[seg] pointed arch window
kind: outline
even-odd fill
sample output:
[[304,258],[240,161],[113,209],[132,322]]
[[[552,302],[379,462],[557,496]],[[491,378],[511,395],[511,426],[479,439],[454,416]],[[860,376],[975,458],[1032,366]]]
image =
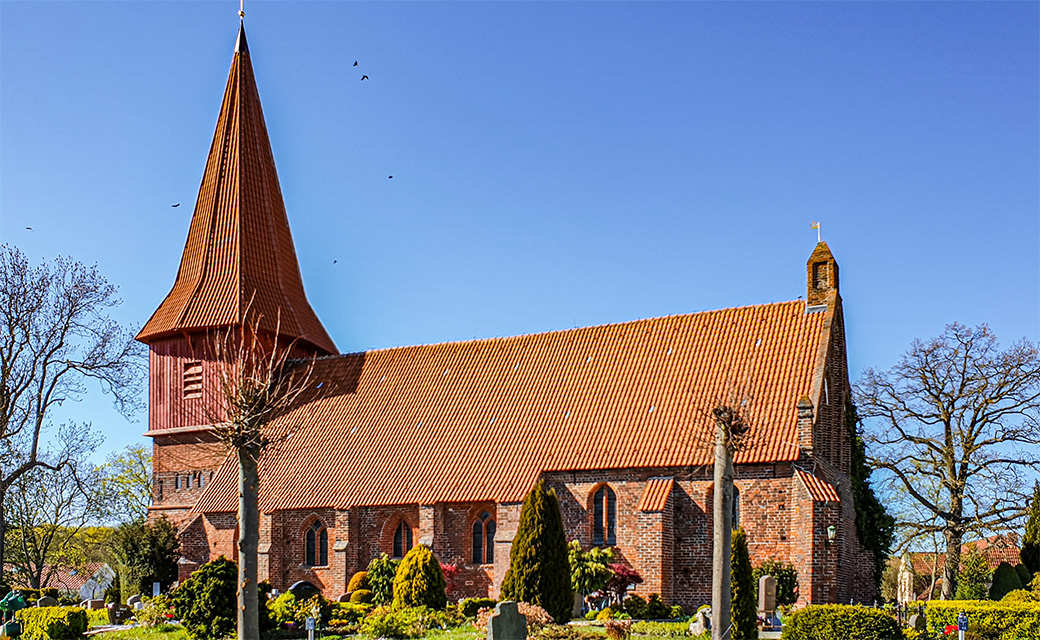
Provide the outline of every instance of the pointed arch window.
[[472,530],[472,562],[475,564],[492,564],[494,561],[494,539],[496,528],[496,524],[489,512],[484,511],[474,523]]
[[393,542],[392,558],[401,558],[413,547],[413,535],[411,527],[402,519],[395,530]]
[[604,545],[612,546],[616,544],[616,495],[609,486],[603,484],[593,495],[593,544],[597,546]]
[[307,530],[305,537],[305,560],[304,564],[307,566],[327,566],[328,562],[328,533],[327,529],[320,520],[315,520]]

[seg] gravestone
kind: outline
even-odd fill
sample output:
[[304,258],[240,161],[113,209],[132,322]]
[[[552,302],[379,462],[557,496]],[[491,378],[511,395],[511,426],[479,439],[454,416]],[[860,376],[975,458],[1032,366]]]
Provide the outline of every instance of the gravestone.
[[338,597],[337,602],[342,603],[349,603],[350,601],[351,594],[352,593],[348,592],[342,594]]
[[703,634],[711,629],[710,618],[710,607],[699,610],[696,614],[694,618],[690,623],[689,628],[691,635],[698,636]]
[[759,579],[758,592],[759,596],[758,601],[758,612],[763,613],[772,613],[776,608],[776,582],[775,578],[769,575],[764,575]]
[[125,606],[118,603],[111,603],[106,606],[110,625],[116,625],[121,624],[130,617],[130,610]]
[[526,640],[527,632],[526,617],[520,613],[516,602],[510,601],[505,601],[497,604],[494,612],[488,620],[488,627],[487,640]]
[[134,608],[135,604],[142,601],[141,595],[133,595],[128,598],[126,603],[127,607]]
[[908,620],[908,626],[916,631],[923,632],[927,630],[927,621],[926,616],[918,614],[912,614]]
[[105,605],[104,600],[100,599],[88,599],[81,602],[80,607],[90,610],[95,610],[104,609]]
[[144,605],[143,601],[138,601],[133,604],[133,609],[138,611],[143,610],[145,605]]
[[39,607],[53,607],[58,606],[58,601],[54,598],[49,596],[45,596],[38,599],[36,606]]

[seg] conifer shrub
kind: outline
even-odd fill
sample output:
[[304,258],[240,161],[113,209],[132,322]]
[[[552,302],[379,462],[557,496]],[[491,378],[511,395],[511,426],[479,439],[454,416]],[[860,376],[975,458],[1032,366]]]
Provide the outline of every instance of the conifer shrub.
[[1040,483],[1035,483],[1032,500],[1029,506],[1028,517],[1022,542],[1020,554],[1020,560],[1032,576],[1040,571]]
[[1023,588],[1028,589],[1033,577],[1026,566],[1022,564],[1019,564],[1014,567],[1018,575]]
[[993,582],[990,588],[989,594],[990,600],[1000,600],[1008,593],[1015,590],[1023,588],[1020,578],[1014,568],[1008,562],[1001,562],[993,573]]
[[30,607],[17,612],[17,619],[22,623],[23,631],[21,638],[25,640],[61,640],[81,638],[83,633],[88,629],[88,621],[86,610],[78,607]]
[[731,551],[731,617],[733,628],[731,635],[732,640],[757,640],[758,634],[755,596],[756,592],[748,548],[746,534],[743,528],[739,528],[732,534]]
[[370,587],[367,571],[359,571],[353,575],[348,584],[347,591],[349,592],[353,592],[364,589],[369,591]]
[[632,595],[625,599],[623,604],[624,610],[627,613],[634,619],[641,620],[649,618],[646,614],[647,605],[647,601],[638,595]]
[[352,592],[350,596],[350,602],[356,604],[372,604],[374,600],[374,594],[371,590],[365,589],[359,589]]
[[811,605],[793,613],[786,621],[782,633],[782,640],[893,640],[903,640],[903,634],[898,622],[889,614],[881,610],[861,606],[839,605]]
[[1001,600],[1002,603],[1030,603],[1038,601],[1031,591],[1024,589],[1020,589],[1009,592]]
[[661,620],[670,618],[670,607],[664,603],[660,595],[656,593],[652,593],[647,600],[644,612],[644,619],[651,620]]
[[447,604],[446,593],[446,584],[439,561],[428,546],[420,544],[412,548],[405,556],[397,570],[393,585],[393,609],[424,606],[436,610],[443,610]]
[[400,561],[389,558],[384,552],[380,557],[372,559],[367,569],[369,586],[373,593],[373,601],[376,605],[389,604],[393,598],[393,583]]
[[177,615],[191,640],[216,640],[232,634],[236,631],[237,581],[237,564],[221,555],[219,558],[203,565],[176,589],[172,592],[171,597]]
[[992,572],[986,559],[975,546],[971,546],[962,560],[957,582],[957,588],[955,594],[956,600],[984,600],[988,598],[989,592],[988,586],[992,578]]
[[510,565],[502,585],[502,599],[539,605],[559,624],[569,620],[573,604],[568,547],[563,527],[558,500],[555,491],[546,489],[544,480],[539,480],[525,498],[510,555]]

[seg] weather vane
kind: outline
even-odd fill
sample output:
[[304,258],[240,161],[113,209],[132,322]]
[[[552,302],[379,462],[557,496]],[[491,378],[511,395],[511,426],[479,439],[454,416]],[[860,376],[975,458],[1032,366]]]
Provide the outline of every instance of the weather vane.
[[245,12],[244,11],[244,0],[240,0],[240,8],[238,14],[240,17],[240,19],[244,19]]
[[821,228],[820,222],[816,221],[812,221],[809,228],[817,230],[818,239],[818,243],[822,241],[821,236],[820,228]]

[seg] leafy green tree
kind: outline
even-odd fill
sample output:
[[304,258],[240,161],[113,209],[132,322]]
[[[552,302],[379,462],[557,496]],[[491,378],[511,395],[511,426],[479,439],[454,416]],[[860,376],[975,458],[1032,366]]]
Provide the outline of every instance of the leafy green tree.
[[120,525],[113,534],[110,542],[120,578],[123,599],[135,594],[150,594],[152,582],[160,582],[163,588],[167,588],[177,579],[178,573],[179,543],[176,530],[169,520],[163,517],[150,523],[136,521]]
[[558,500],[555,491],[546,489],[544,480],[539,480],[526,497],[524,501],[510,556],[510,566],[502,584],[502,598],[538,605],[547,611],[558,624],[569,620],[573,603],[568,556],[568,547],[564,532]]
[[745,531],[742,527],[733,532],[731,547],[731,616],[732,631],[730,635],[731,640],[758,640],[755,587]]
[[393,583],[393,605],[394,609],[423,606],[439,610],[446,606],[446,583],[439,561],[428,546],[419,543],[406,554],[397,570]]
[[1040,481],[1034,484],[1033,494],[1028,511],[1028,518],[1025,529],[1025,534],[1022,542],[1020,560],[1030,573],[1034,575],[1040,571]]
[[970,545],[967,553],[963,558],[959,573],[955,599],[960,600],[985,600],[988,596],[988,586],[992,578],[992,572],[986,559],[974,545]]
[[757,604],[757,589],[760,578],[765,575],[771,575],[776,581],[776,605],[792,605],[797,602],[799,595],[798,573],[793,564],[776,559],[768,559],[753,569],[753,582],[755,589],[755,599]]
[[604,549],[596,547],[583,552],[579,540],[572,540],[568,546],[568,556],[571,575],[571,586],[573,591],[580,594],[584,597],[592,593],[604,590],[614,574],[610,566],[613,561],[613,551],[609,548]]
[[368,566],[368,582],[373,595],[373,602],[378,605],[390,603],[393,598],[393,584],[400,561],[389,558],[384,552],[380,557],[373,559]]
[[218,640],[234,635],[237,623],[237,585],[238,569],[236,564],[221,555],[218,559],[205,564],[196,571],[172,593],[171,598],[177,615],[184,627],[190,640]]
[[122,523],[146,519],[152,498],[152,460],[150,451],[143,446],[130,444],[126,446],[123,450],[111,453],[105,465],[107,472],[103,480],[104,493],[108,495],[110,511],[114,517],[115,522]]
[[990,599],[999,601],[1009,592],[1023,588],[1020,578],[1014,568],[1008,562],[1001,562],[993,573],[993,582],[990,588],[989,595]]

